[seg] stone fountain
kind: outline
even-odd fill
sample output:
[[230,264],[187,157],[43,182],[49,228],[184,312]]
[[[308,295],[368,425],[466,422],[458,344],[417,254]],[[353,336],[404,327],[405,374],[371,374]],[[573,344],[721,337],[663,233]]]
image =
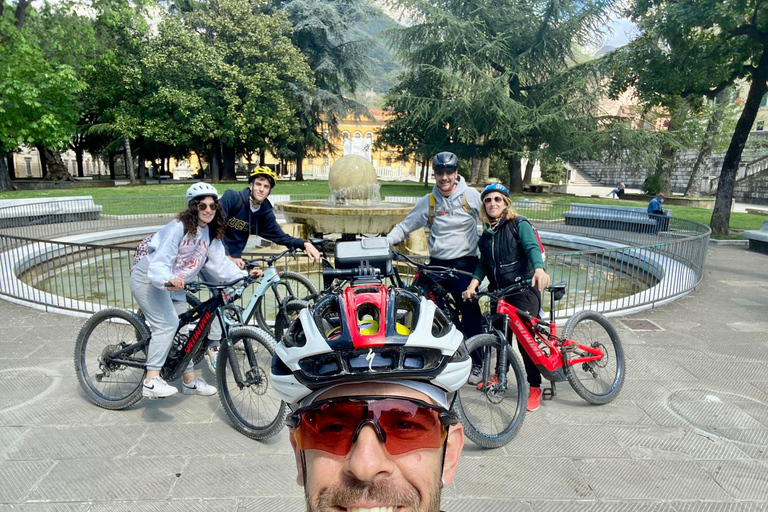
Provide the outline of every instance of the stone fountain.
[[354,238],[356,234],[372,234],[387,233],[411,211],[413,204],[381,202],[380,188],[374,167],[367,159],[356,155],[348,155],[340,158],[330,168],[328,181],[331,192],[328,200],[310,200],[283,202],[276,205],[284,214],[289,222],[305,224],[317,236],[324,234],[341,233],[344,238]]

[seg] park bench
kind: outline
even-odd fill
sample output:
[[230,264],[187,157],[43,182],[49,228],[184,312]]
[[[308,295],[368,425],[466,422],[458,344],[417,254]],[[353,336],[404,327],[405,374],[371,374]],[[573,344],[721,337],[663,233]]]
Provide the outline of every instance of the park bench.
[[568,211],[563,213],[566,225],[619,230],[643,233],[655,233],[668,230],[671,210],[665,210],[665,216],[647,214],[647,209],[642,207],[634,207],[572,203]]
[[748,230],[743,232],[743,236],[749,240],[749,248],[759,252],[768,253],[768,219],[764,221],[760,230]]
[[94,204],[92,196],[77,196],[73,197],[26,198],[18,199],[0,200],[0,224],[1,228],[91,220],[99,219],[103,206]]
[[746,213],[760,215],[764,216],[768,216],[768,209],[756,208],[747,208],[745,209]]

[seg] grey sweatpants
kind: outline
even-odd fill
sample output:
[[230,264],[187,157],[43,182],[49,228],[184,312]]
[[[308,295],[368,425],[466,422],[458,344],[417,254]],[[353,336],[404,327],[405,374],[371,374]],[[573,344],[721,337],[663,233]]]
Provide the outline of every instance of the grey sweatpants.
[[[178,315],[187,310],[185,291],[171,291],[158,289],[149,280],[147,276],[148,259],[144,258],[136,265],[131,273],[130,284],[131,291],[149,324],[152,334],[148,349],[146,368],[150,370],[161,370],[170,351],[175,333],[179,323]],[[191,360],[185,373],[193,372],[195,364]]]

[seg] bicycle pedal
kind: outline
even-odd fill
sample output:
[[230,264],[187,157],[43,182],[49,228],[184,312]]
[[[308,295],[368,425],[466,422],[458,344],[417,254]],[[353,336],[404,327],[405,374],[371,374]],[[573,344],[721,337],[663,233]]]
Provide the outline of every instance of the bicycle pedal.
[[556,395],[556,389],[554,385],[554,384],[549,388],[543,388],[542,391],[541,396],[542,400],[546,400],[548,401],[553,399]]

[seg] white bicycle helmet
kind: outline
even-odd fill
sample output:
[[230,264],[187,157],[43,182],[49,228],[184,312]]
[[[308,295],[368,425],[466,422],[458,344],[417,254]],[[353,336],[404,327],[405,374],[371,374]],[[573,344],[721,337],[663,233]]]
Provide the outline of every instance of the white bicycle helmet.
[[215,187],[207,183],[202,182],[198,182],[191,185],[188,189],[186,193],[186,199],[188,204],[194,199],[199,197],[210,196],[215,197],[218,201],[218,193]]
[[[403,290],[387,289],[383,284],[362,284],[348,287],[342,294],[324,297],[315,306],[302,310],[276,347],[271,370],[271,379],[277,394],[295,410],[309,397],[309,402],[322,390],[341,384],[366,381],[392,381],[430,384],[438,388],[445,397],[453,395],[469,378],[471,362],[460,332],[432,302]],[[441,404],[446,408],[450,406],[450,400]]]

